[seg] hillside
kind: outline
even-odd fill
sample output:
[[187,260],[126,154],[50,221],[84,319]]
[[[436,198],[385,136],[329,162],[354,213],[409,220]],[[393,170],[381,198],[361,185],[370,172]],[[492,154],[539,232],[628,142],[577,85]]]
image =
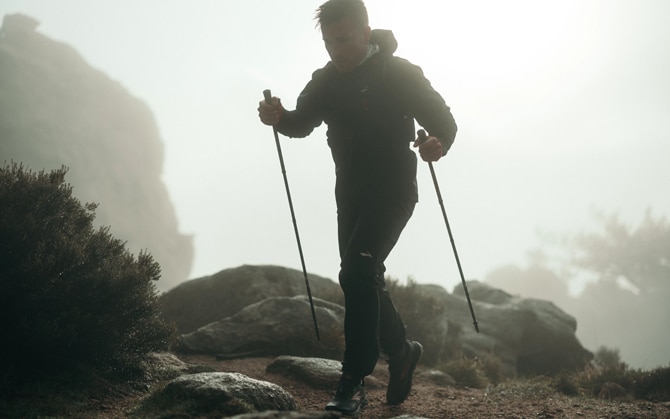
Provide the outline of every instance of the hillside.
[[80,201],[98,203],[96,225],[111,226],[112,234],[125,241],[135,254],[146,248],[162,266],[162,278],[157,285],[161,289],[168,289],[188,278],[193,258],[192,238],[180,233],[175,210],[162,179],[164,155],[163,145],[153,114],[146,104],[104,73],[94,68],[72,47],[44,36],[37,30],[39,23],[30,17],[18,14],[5,16],[0,31],[0,153],[0,164],[20,163],[34,171],[60,169],[63,165],[69,168],[67,178]]

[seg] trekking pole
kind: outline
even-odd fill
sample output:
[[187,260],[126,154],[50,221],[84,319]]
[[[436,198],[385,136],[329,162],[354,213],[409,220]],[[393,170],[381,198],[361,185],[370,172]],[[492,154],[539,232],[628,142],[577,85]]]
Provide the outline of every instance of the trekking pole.
[[[299,252],[308,297],[317,340],[320,341],[320,336],[313,302],[309,283],[300,239],[294,210],[292,201],[282,152],[276,126],[273,124],[273,131],[281,168],[289,205]],[[263,91],[266,104],[271,104],[271,91],[267,89]]]
[[[478,323],[476,319],[474,311],[469,294],[463,272],[458,254],[451,229],[448,220],[440,190],[434,168],[432,162],[428,162],[433,182],[441,209],[449,236],[454,255],[456,260],[462,283],[476,332],[479,333]],[[419,139],[419,145],[428,139],[426,133],[422,128],[417,132]]]

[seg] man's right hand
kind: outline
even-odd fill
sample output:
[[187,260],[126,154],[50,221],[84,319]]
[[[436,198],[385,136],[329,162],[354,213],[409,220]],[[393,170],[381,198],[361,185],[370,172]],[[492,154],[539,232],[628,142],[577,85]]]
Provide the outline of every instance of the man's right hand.
[[422,128],[417,133],[418,136],[414,143],[414,148],[418,147],[420,155],[424,161],[429,162],[437,162],[443,155],[442,145],[436,137],[432,136],[428,136]]
[[262,123],[266,125],[276,125],[281,119],[284,109],[279,98],[275,97],[272,97],[271,104],[266,103],[265,100],[259,102],[258,113],[259,111],[259,117]]

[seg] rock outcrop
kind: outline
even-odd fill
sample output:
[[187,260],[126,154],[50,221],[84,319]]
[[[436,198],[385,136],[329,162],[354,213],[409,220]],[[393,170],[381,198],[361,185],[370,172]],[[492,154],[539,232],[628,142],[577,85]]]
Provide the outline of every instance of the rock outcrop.
[[[284,377],[289,377],[307,384],[312,388],[330,390],[336,388],[341,376],[341,362],[335,360],[312,357],[284,356],[279,356],[266,366],[265,372]],[[367,389],[374,389],[385,388],[387,382],[383,382],[373,374],[365,378],[365,385]]]
[[262,412],[242,414],[231,417],[230,419],[338,419],[342,418],[341,414],[334,412],[313,412],[281,411],[266,411]]
[[161,178],[163,167],[163,145],[153,116],[147,105],[127,91],[122,85],[92,67],[70,46],[50,39],[36,31],[39,22],[29,17],[17,14],[5,16],[0,31],[0,164],[19,163],[34,171],[58,169],[65,165],[69,169],[67,179],[72,186],[74,195],[83,202],[98,202],[96,225],[110,226],[110,232],[116,237],[127,242],[128,249],[135,254],[146,249],[162,267],[162,278],[157,285],[159,289],[168,289],[187,279],[191,269],[193,254],[192,238],[179,233],[175,211]]
[[285,355],[312,356],[325,358],[340,359],[344,351],[343,326],[344,318],[344,307],[314,298],[315,313],[320,334],[320,340],[316,340],[309,302],[305,295],[295,297],[271,297],[246,307],[233,316],[206,325],[190,333],[181,335],[175,348],[182,352],[214,354],[220,357]]
[[[272,297],[273,293],[282,295],[299,293],[299,272],[275,267],[245,266],[198,281],[190,281],[177,288],[189,288],[189,293],[172,294],[171,307],[191,310],[192,318],[204,323],[205,313],[210,320],[218,315],[226,316],[179,336],[177,350],[228,357],[255,355],[290,355],[339,359],[343,349],[343,307],[314,298],[322,340],[318,343],[315,338],[307,297]],[[468,286],[481,333],[476,333],[462,288],[457,288],[453,294],[436,285],[416,284],[416,293],[413,298],[422,298],[419,304],[436,307],[432,316],[414,320],[422,323],[425,336],[411,336],[424,342],[424,359],[447,360],[457,346],[459,352],[482,359],[494,354],[498,357],[506,374],[552,374],[564,370],[574,370],[585,366],[593,355],[580,344],[575,334],[577,325],[575,319],[548,301],[516,297],[476,281],[471,281]],[[223,307],[233,308],[241,306],[246,302],[250,304],[233,315],[224,315]],[[329,284],[314,281],[325,287],[338,287],[333,281]],[[287,277],[296,278],[292,283]],[[192,321],[191,327],[199,322]]]
[[238,414],[270,410],[277,410],[281,411],[296,410],[295,400],[289,393],[277,385],[264,381],[257,380],[238,373],[207,372],[202,373],[183,375],[169,382],[161,392],[155,396],[163,400],[162,405],[169,408],[170,404],[179,405],[187,404],[194,406],[193,410],[200,412],[216,411],[224,417]]
[[521,374],[554,374],[564,370],[575,370],[583,368],[592,359],[593,354],[582,346],[576,336],[577,323],[574,317],[568,314],[549,301],[515,296],[482,283],[474,281],[468,284],[469,293],[473,301],[478,319],[481,333],[477,334],[472,327],[468,327],[471,320],[464,302],[464,293],[462,287],[458,287],[452,295],[442,293],[445,303],[459,306],[459,310],[450,310],[448,317],[453,321],[461,324],[459,338],[464,348],[470,348],[473,353],[482,356],[487,352],[495,354],[504,361],[511,365]]
[[306,383],[311,387],[331,390],[336,388],[341,375],[341,362],[329,359],[310,357],[280,356],[273,360],[266,368],[266,372],[294,378]]
[[[147,398],[135,409],[130,412],[129,417],[155,418],[164,417],[229,417],[233,419],[333,419],[343,417],[340,413],[325,411],[303,410],[306,406],[298,405],[289,391],[273,383],[275,377],[286,384],[287,380],[306,384],[316,391],[326,390],[330,392],[337,387],[341,373],[341,363],[329,359],[286,356],[280,356],[269,362],[265,367],[266,377],[269,381],[255,379],[240,373],[219,372],[185,373],[178,377],[174,378]],[[386,388],[388,377],[385,366],[378,366],[373,373],[364,380],[367,391],[382,390]],[[425,419],[424,417],[407,414],[386,416],[395,419]],[[418,381],[435,380],[422,373],[416,377]],[[452,379],[449,383],[436,383],[440,388],[454,384]],[[164,359],[166,354],[157,354],[157,358]]]
[[[165,293],[160,299],[161,313],[166,320],[175,324],[179,333],[183,334],[188,333],[208,324],[232,316],[247,306],[261,301],[269,297],[289,297],[306,294],[306,289],[303,272],[283,267],[268,265],[262,266],[244,265],[239,267],[226,269],[213,275],[195,279],[185,282]],[[312,295],[323,300],[330,300],[332,296],[341,295],[340,286],[329,279],[309,273],[308,278]]]

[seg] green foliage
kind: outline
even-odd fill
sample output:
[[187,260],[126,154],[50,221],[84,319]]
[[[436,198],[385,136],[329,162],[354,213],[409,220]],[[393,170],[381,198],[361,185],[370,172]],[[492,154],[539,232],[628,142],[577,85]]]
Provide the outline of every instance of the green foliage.
[[32,372],[38,376],[65,371],[75,365],[87,364],[100,369],[129,372],[147,352],[166,348],[173,331],[158,317],[158,301],[154,282],[160,278],[160,267],[149,254],[142,252],[136,258],[126,250],[123,243],[110,235],[107,227],[95,231],[92,225],[96,205],[80,203],[72,194],[72,188],[64,182],[66,168],[49,172],[33,173],[16,164],[0,168],[0,317],[3,322],[3,343],[0,347],[0,376],[25,375]]

